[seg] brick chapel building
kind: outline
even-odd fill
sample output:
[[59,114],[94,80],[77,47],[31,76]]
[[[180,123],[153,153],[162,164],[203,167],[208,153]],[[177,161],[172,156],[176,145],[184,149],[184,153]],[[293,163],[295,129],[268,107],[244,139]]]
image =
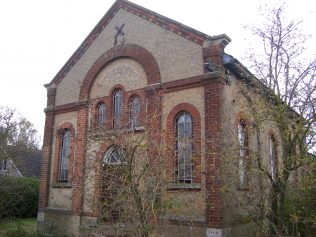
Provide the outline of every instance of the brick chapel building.
[[[167,131],[172,138],[178,136],[176,130],[180,121],[186,124],[187,134],[200,142],[195,144],[195,149],[188,152],[186,158],[173,162],[174,182],[178,192],[185,198],[186,193],[193,194],[202,202],[195,211],[194,228],[181,220],[175,222],[170,221],[170,229],[165,232],[172,236],[222,236],[229,227],[226,221],[220,179],[221,164],[219,155],[223,124],[233,123],[237,130],[241,146],[255,146],[250,139],[246,142],[245,128],[249,119],[247,113],[237,103],[239,97],[238,88],[243,86],[245,79],[249,78],[250,72],[230,55],[225,54],[224,50],[231,40],[227,35],[210,36],[193,29],[125,0],[117,0],[62,68],[51,82],[45,85],[47,92],[47,106],[45,110],[46,116],[39,200],[38,227],[48,233],[62,230],[63,234],[79,236],[83,227],[95,226],[98,221],[98,215],[89,205],[86,188],[87,184],[86,163],[88,141],[87,136],[88,130],[97,123],[106,123],[109,130],[115,129],[122,119],[131,120],[131,127],[143,127],[145,117],[154,111],[159,110],[160,120],[155,126],[158,131]],[[121,106],[132,104],[131,113],[123,116]],[[101,144],[97,148],[98,154],[105,155],[109,148]],[[265,140],[277,129],[272,128],[262,135]],[[245,172],[241,164],[240,183],[244,182]],[[198,153],[197,159],[190,160],[194,151]],[[92,189],[98,189],[96,182],[92,181]],[[243,158],[244,154],[241,150],[239,155]],[[270,150],[264,145],[262,149]],[[174,147],[172,140],[170,147]]]

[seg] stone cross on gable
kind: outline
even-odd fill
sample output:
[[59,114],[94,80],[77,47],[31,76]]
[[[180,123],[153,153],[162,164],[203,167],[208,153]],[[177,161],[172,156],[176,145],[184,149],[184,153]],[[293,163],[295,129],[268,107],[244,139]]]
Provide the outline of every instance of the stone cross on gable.
[[[115,35],[114,40],[114,46],[116,46],[118,42],[118,38],[120,35],[123,36],[126,34],[123,32],[123,29],[125,25],[124,22],[121,26],[121,27],[116,26],[115,28],[117,32]],[[124,43],[124,39],[123,37],[123,41]]]

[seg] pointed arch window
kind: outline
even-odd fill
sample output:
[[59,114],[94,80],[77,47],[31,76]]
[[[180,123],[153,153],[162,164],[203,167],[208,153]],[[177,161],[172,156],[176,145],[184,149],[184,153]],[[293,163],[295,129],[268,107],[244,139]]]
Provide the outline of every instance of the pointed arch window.
[[175,178],[176,182],[192,183],[193,177],[193,171],[192,152],[193,148],[192,139],[192,116],[186,111],[184,111],[179,113],[175,120],[175,131],[176,131],[175,135],[177,159],[176,166]]
[[242,119],[241,119],[238,124],[238,130],[239,150],[239,165],[238,163],[239,169],[239,183],[240,187],[244,187],[246,185],[246,181],[247,177],[246,178],[247,161],[246,157],[247,153],[248,139],[247,134],[247,130],[245,121]]
[[69,159],[70,151],[70,132],[67,128],[62,135],[62,140],[60,154],[59,176],[58,180],[60,181],[58,182],[67,182],[68,180]]
[[106,119],[106,106],[102,101],[100,104],[99,102],[97,109],[98,110],[97,114],[98,112],[97,117],[97,121],[98,127],[100,127],[104,126]]
[[123,107],[123,93],[121,89],[118,89],[114,91],[113,96],[113,112],[114,124],[114,128],[119,128],[121,127]]
[[133,96],[130,103],[130,120],[131,128],[136,128],[140,126],[140,118],[141,106],[141,102],[139,96]]
[[271,175],[273,180],[275,181],[277,178],[278,170],[277,153],[277,148],[276,141],[274,135],[271,135],[269,139],[269,154],[271,169]]

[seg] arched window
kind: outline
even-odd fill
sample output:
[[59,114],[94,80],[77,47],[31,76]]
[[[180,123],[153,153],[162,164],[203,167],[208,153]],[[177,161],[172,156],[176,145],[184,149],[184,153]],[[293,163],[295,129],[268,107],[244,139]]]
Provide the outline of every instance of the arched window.
[[240,119],[238,125],[238,130],[239,150],[239,183],[240,187],[244,187],[246,183],[246,175],[247,161],[246,159],[248,142],[246,124],[244,120],[242,119]]
[[273,180],[275,181],[277,177],[278,171],[277,153],[277,149],[275,137],[272,134],[269,139],[269,155],[271,167],[271,175]]
[[132,128],[136,128],[140,126],[140,118],[141,104],[139,96],[133,96],[130,103],[130,120],[131,126]]
[[118,89],[114,91],[113,96],[113,112],[114,124],[114,128],[120,128],[121,126],[122,115],[123,109],[123,94],[122,90]]
[[118,164],[122,164],[124,163],[126,159],[125,158],[126,154],[124,150],[124,149],[121,148],[116,146],[112,146],[105,154],[103,160],[103,165],[109,164],[112,165]]
[[192,117],[188,112],[184,111],[179,113],[175,121],[175,133],[177,160],[175,176],[176,181],[179,182],[191,183],[193,178],[192,169],[193,171],[192,156],[192,150],[193,146],[192,141]]
[[62,135],[61,147],[60,152],[60,159],[59,172],[59,176],[58,180],[61,182],[67,182],[68,180],[68,172],[70,149],[70,132],[67,128]]
[[104,126],[106,118],[106,107],[104,103],[102,101],[100,104],[99,102],[97,109],[98,109],[97,120],[98,127],[100,127]]

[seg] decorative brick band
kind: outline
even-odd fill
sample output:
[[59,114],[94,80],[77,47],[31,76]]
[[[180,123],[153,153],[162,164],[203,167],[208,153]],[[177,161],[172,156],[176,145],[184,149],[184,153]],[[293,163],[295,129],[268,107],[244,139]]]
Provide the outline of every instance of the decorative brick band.
[[140,63],[143,67],[146,73],[147,79],[147,83],[148,85],[156,83],[160,83],[161,79],[160,72],[158,66],[155,59],[154,59],[153,55],[144,48],[135,44],[127,44],[125,45],[120,45],[112,48],[99,57],[89,70],[86,75],[82,84],[79,97],[79,100],[83,100],[88,98],[89,92],[95,78],[102,68],[109,63],[117,58],[121,58],[125,57],[133,59]]
[[[168,93],[182,90],[187,89],[203,86],[207,83],[214,82],[218,82],[218,78],[222,75],[218,72],[213,72],[211,73],[209,72],[207,73],[196,76],[187,78],[182,78],[178,80],[152,85],[136,90],[139,91],[147,91],[150,95],[152,91],[152,93],[156,93],[161,90],[165,93]],[[47,113],[54,112],[55,115],[70,112],[77,111],[80,107],[88,105],[92,101],[84,100],[56,106],[47,107],[44,112]],[[122,87],[122,85],[115,85],[111,91],[117,87]],[[128,93],[135,93],[135,91],[128,91]],[[111,93],[108,94],[111,95]]]

